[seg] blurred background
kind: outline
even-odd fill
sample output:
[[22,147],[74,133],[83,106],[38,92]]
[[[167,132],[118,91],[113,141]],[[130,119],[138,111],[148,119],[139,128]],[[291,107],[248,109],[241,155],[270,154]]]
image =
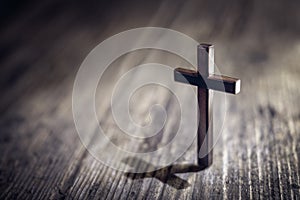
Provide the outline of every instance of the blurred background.
[[[77,69],[88,52],[105,39],[119,32],[133,28],[149,26],[155,26],[169,28],[182,32],[201,42],[213,43],[216,47],[216,63],[224,73],[231,74],[232,70],[238,68],[237,76],[243,73],[247,74],[250,70],[253,75],[258,76],[264,72],[271,73],[277,68],[281,70],[287,70],[286,64],[282,60],[287,56],[291,59],[296,59],[298,51],[298,44],[300,27],[299,23],[298,1],[251,1],[246,0],[240,1],[235,0],[225,1],[103,1],[20,1],[1,1],[1,50],[1,89],[9,92],[1,98],[1,110],[8,109],[7,105],[15,95],[20,93],[13,89],[18,84],[24,84],[21,80],[28,76],[25,84],[35,86],[30,88],[31,95],[42,87],[43,91],[60,80],[62,85],[71,82]],[[298,61],[291,60],[289,64],[293,65]],[[288,70],[297,70],[296,67]]]
[[[300,0],[226,0],[188,0],[184,1],[164,0],[143,1],[133,0],[126,1],[106,0],[65,1],[5,0],[0,2],[0,114],[0,190],[0,197],[14,198],[80,198],[103,195],[107,198],[132,196],[167,197],[174,195],[181,199],[218,196],[223,197],[290,197],[299,198],[299,163],[300,93],[299,89],[300,79]],[[242,93],[237,96],[228,96],[228,111],[222,138],[216,148],[214,165],[208,171],[182,176],[191,185],[180,192],[159,181],[147,180],[140,182],[124,177],[89,157],[82,146],[76,133],[72,115],[72,89],[76,73],[87,54],[97,45],[110,36],[129,29],[149,26],[170,28],[181,32],[202,43],[211,43],[215,45],[215,61],[221,72],[242,79]],[[137,52],[124,62],[115,63],[114,71],[118,77],[135,64],[143,62],[149,56],[149,52]],[[108,100],[104,92],[97,97],[101,105],[105,105]],[[164,61],[165,56],[157,56],[157,60]],[[100,106],[99,111],[102,115],[105,109]],[[176,58],[170,62],[175,64]]]

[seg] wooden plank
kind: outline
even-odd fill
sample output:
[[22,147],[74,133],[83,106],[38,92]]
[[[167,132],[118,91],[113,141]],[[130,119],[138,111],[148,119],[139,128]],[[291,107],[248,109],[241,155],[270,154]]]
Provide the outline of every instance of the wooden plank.
[[[1,57],[0,142],[0,181],[1,199],[115,199],[157,199],[250,198],[279,198],[300,199],[299,158],[300,129],[299,100],[299,41],[293,39],[292,33],[283,45],[277,46],[279,37],[275,31],[270,38],[263,38],[267,46],[262,53],[255,47],[261,47],[254,35],[256,30],[251,31],[251,27],[257,25],[259,17],[248,12],[249,20],[228,23],[235,19],[233,13],[237,13],[230,2],[219,2],[220,10],[214,15],[206,15],[217,8],[214,3],[190,1],[182,3],[165,1],[161,4],[150,4],[139,13],[131,4],[111,7],[82,3],[71,5],[67,2],[38,2],[1,30],[0,35],[1,49],[5,49],[6,54]],[[234,74],[243,80],[243,91],[237,96],[227,99],[227,115],[223,132],[214,149],[214,161],[212,166],[204,171],[189,173],[179,173],[177,164],[189,162],[195,155],[195,144],[176,165],[149,174],[126,174],[109,168],[94,159],[82,146],[75,129],[72,116],[71,105],[72,86],[77,69],[87,53],[96,45],[107,37],[130,27],[145,26],[149,25],[174,28],[188,34],[201,41],[211,41],[216,44],[216,58],[220,69],[224,70],[225,74]],[[153,61],[158,60],[174,66],[190,67],[187,63],[173,56],[154,56],[162,52],[136,52],[115,63],[114,72],[120,75],[139,62]],[[160,102],[169,106],[172,121],[169,125],[170,131],[176,125],[178,112],[173,110],[176,106],[163,91]],[[117,132],[114,122],[109,118],[102,122],[111,137]],[[109,110],[105,92],[97,97],[104,102],[98,108],[98,112],[105,113]],[[261,13],[258,7],[267,9],[269,5],[256,1],[256,5],[262,5],[253,8],[253,13]],[[151,104],[147,100],[155,90],[140,98],[142,103]],[[227,23],[218,23],[220,17],[228,16]],[[153,19],[140,17],[145,10]],[[108,22],[102,21],[103,15],[111,15]],[[242,34],[242,38],[228,39],[231,34],[236,36]],[[154,148],[159,144],[154,141],[147,147]],[[142,145],[131,150],[146,150]],[[286,1],[285,5],[290,8],[296,7]],[[142,105],[137,104],[138,111],[144,109]],[[111,82],[107,82],[105,87],[110,89]],[[143,118],[144,114],[137,111],[137,115]],[[129,149],[133,143],[125,143]],[[286,35],[278,33],[282,39]],[[162,141],[166,141],[170,138],[166,137]],[[173,145],[171,151],[177,149]],[[216,112],[221,108],[215,107]]]

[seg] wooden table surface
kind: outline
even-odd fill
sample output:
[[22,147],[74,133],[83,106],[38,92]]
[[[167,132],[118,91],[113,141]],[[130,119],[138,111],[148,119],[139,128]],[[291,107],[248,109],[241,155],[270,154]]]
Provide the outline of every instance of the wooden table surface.
[[[0,108],[0,199],[177,199],[200,199],[215,198],[242,199],[249,198],[300,199],[300,131],[300,66],[300,25],[299,2],[293,1],[226,1],[201,1],[191,0],[179,2],[166,0],[162,1],[129,2],[89,1],[76,2],[70,1],[43,1],[24,5],[12,16],[1,22],[0,37],[0,85],[1,89]],[[156,26],[170,28],[184,33],[201,42],[214,43],[216,62],[222,73],[240,78],[242,82],[242,92],[236,96],[227,96],[226,117],[222,133],[214,149],[214,161],[212,167],[199,172],[185,173],[177,171],[174,166],[163,170],[145,174],[128,174],[109,168],[93,158],[82,145],[75,128],[72,113],[72,91],[76,73],[85,56],[99,43],[112,35],[128,29],[146,26]],[[119,145],[131,147],[131,143],[117,137],[116,126],[111,118],[108,95],[117,78],[135,65],[152,61],[161,61],[175,68],[178,64],[188,67],[184,61],[166,53],[148,50],[127,55],[113,64],[110,76],[103,81],[105,90],[96,94],[99,105],[97,112],[106,131]],[[170,100],[170,93],[154,87],[136,102],[136,115],[140,120],[146,117],[145,106],[155,101],[168,105],[172,122],[168,130],[176,129],[177,117],[175,106]],[[146,143],[146,149],[158,147],[160,139]],[[195,151],[191,149],[180,160],[187,160],[195,155]]]

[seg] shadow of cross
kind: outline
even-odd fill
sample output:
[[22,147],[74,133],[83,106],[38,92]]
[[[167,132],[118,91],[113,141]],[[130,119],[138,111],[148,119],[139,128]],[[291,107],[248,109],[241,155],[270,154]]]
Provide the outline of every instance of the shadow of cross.
[[131,171],[135,171],[134,167],[138,167],[144,169],[148,169],[146,170],[150,172],[140,173],[126,172],[125,175],[127,177],[134,180],[136,179],[153,178],[154,178],[174,188],[179,189],[184,189],[190,186],[190,185],[187,181],[176,175],[174,174],[183,173],[197,172],[202,170],[203,169],[198,166],[193,164],[176,164],[165,167],[163,167],[157,170],[157,167],[141,159],[134,157],[128,157],[122,160],[122,162],[126,164],[131,167],[132,167]]
[[213,98],[211,90],[214,90],[234,94],[240,93],[240,89],[241,81],[238,79],[214,74],[214,49],[213,45],[207,44],[200,44],[197,49],[197,71],[190,70],[179,68],[175,69],[174,73],[174,77],[175,81],[186,83],[197,86],[198,90],[197,92],[198,100],[198,104],[200,113],[198,113],[199,123],[197,135],[197,162],[198,166],[207,167],[212,164],[212,144],[213,146],[212,137],[213,133],[212,98]]

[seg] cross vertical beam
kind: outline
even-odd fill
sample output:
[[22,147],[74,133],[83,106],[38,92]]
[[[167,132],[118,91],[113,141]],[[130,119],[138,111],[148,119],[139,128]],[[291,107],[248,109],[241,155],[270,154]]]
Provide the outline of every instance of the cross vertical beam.
[[[213,114],[212,105],[213,95],[212,91],[206,88],[198,87],[197,92],[199,110],[198,117],[199,123],[198,127],[197,148],[197,165],[201,168],[205,168],[211,165],[213,160],[213,151],[209,148],[212,146],[213,136],[213,118],[212,120]],[[213,45],[205,44],[200,44],[197,49],[197,61],[198,65],[197,68],[197,72],[203,77],[208,77],[209,75],[214,73],[214,49]],[[206,155],[203,157],[200,155]]]

